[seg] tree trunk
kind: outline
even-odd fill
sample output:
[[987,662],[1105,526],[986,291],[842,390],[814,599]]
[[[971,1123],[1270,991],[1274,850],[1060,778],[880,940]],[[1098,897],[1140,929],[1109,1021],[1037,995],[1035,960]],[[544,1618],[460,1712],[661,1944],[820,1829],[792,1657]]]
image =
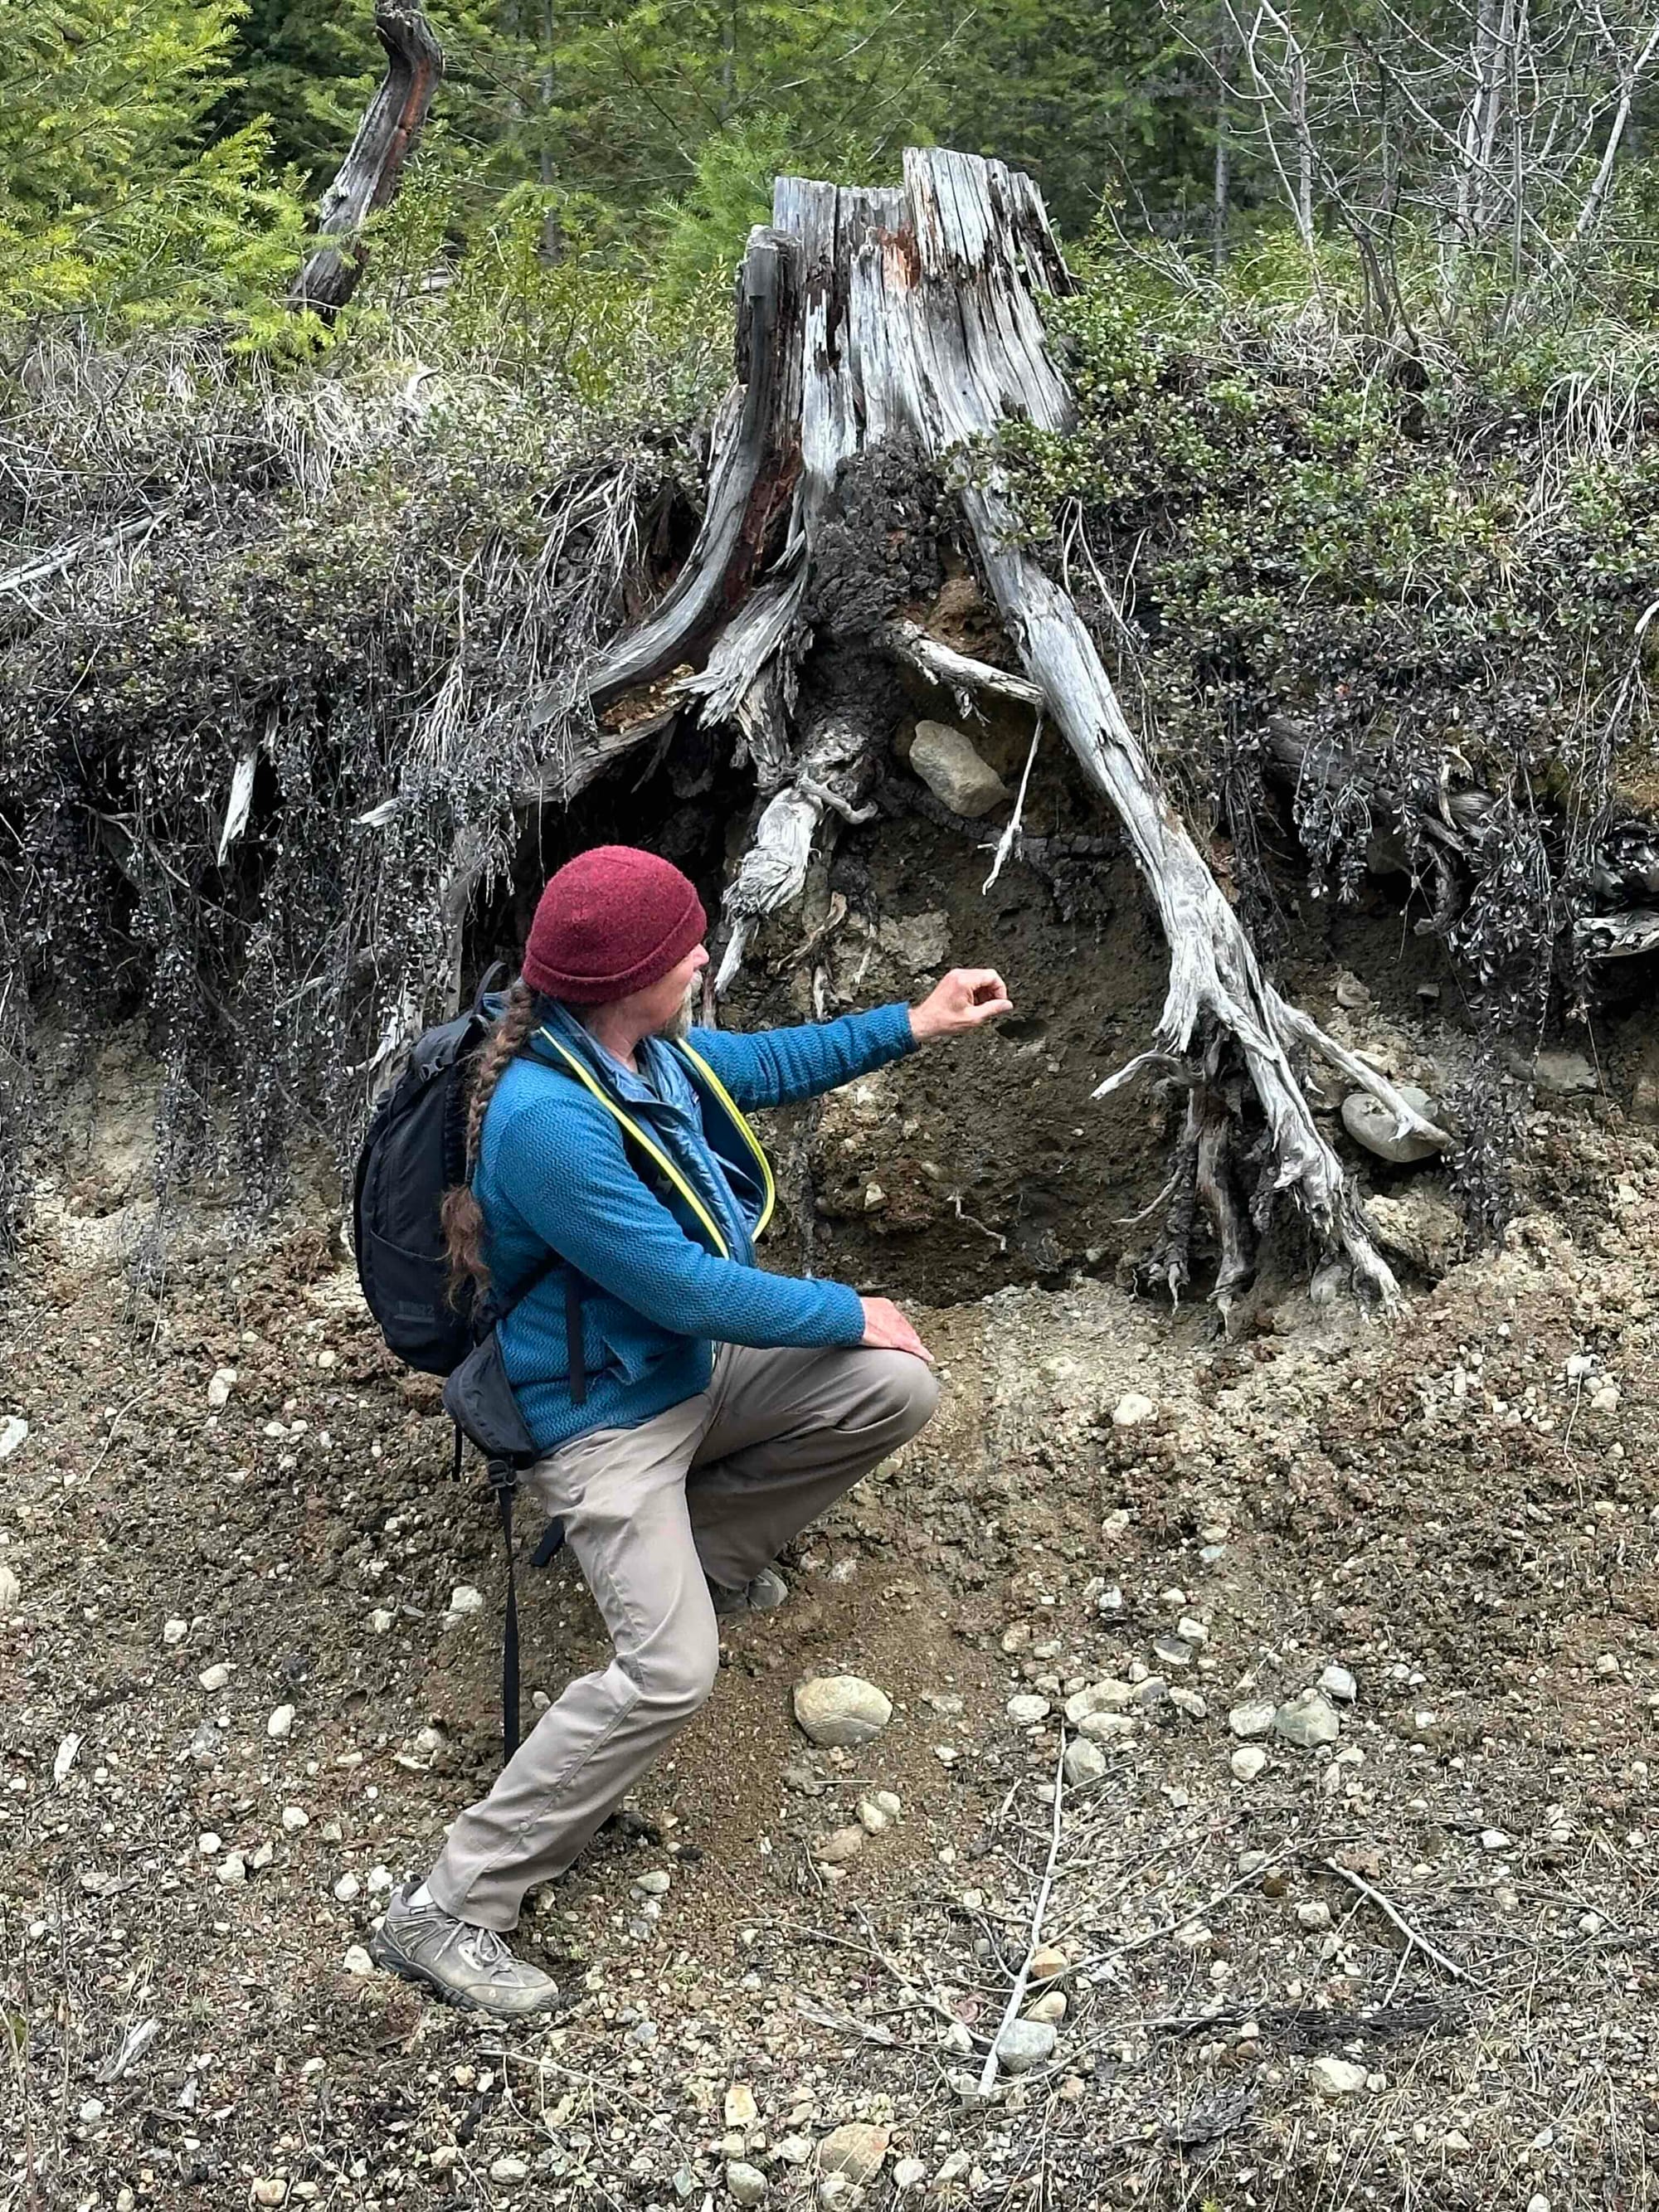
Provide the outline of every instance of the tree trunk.
[[[771,227],[753,233],[740,286],[739,390],[727,404],[703,532],[657,613],[610,649],[594,678],[599,696],[693,661],[678,688],[710,720],[735,723],[755,759],[766,802],[729,893],[720,988],[728,987],[758,919],[798,896],[821,823],[858,814],[875,739],[867,720],[812,714],[799,738],[791,726],[799,665],[809,647],[799,613],[817,538],[837,497],[837,471],[860,450],[905,441],[937,461],[973,442],[985,456],[959,496],[975,551],[1028,679],[1020,688],[1058,723],[1091,783],[1122,822],[1157,904],[1170,950],[1170,985],[1154,1049],[1102,1085],[1097,1097],[1153,1068],[1178,1078],[1193,1094],[1160,1267],[1174,1290],[1186,1279],[1194,1205],[1206,1206],[1223,1258],[1218,1293],[1228,1297],[1254,1273],[1255,1242],[1279,1191],[1293,1195],[1326,1258],[1342,1257],[1359,1288],[1388,1302],[1396,1287],[1299,1084],[1294,1057],[1312,1050],[1386,1103],[1403,1131],[1434,1132],[1389,1083],[1337,1046],[1278,994],[1127,720],[1077,608],[1025,546],[994,449],[1001,423],[1015,412],[1055,432],[1071,426],[1073,403],[1046,343],[1039,301],[1070,283],[1035,186],[1000,163],[938,149],[908,151],[902,188],[868,190],[780,179]],[[997,675],[893,623],[871,641],[957,685]],[[1252,1136],[1242,1118],[1252,1096],[1264,1126]]]
[[394,198],[405,161],[417,142],[443,70],[444,55],[417,0],[376,0],[375,31],[387,57],[387,73],[365,113],[344,161],[319,204],[319,229],[325,241],[309,258],[288,295],[290,307],[311,309],[330,320],[349,300],[362,276],[365,254],[358,236],[368,216]]

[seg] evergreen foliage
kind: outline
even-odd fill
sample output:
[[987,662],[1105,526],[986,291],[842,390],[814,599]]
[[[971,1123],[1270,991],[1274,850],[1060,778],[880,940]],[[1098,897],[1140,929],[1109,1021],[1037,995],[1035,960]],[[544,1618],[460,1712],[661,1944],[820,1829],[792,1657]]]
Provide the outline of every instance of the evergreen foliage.
[[266,133],[256,124],[214,137],[207,122],[232,64],[242,0],[34,0],[31,7],[0,9],[0,321],[99,307],[126,324],[242,316],[269,326],[270,298],[280,291],[299,250],[302,219],[297,201],[270,170]]

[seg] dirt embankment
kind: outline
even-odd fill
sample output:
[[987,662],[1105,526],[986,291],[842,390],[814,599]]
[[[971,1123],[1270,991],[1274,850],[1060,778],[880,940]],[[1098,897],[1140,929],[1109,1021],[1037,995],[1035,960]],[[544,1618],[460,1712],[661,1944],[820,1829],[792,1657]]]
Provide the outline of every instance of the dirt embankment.
[[[1162,975],[1136,900],[1070,925],[1039,882],[999,915],[941,830],[913,822],[881,841],[872,929],[842,923],[830,975],[861,1000],[916,990],[949,957],[1011,970],[1024,1030],[906,1064],[807,1118],[781,1264],[813,1221],[815,1264],[917,1295],[946,1375],[939,1419],[798,1547],[786,1610],[732,1627],[718,1694],[621,1825],[528,1917],[520,1940],[569,1980],[566,2015],[503,2033],[362,1969],[361,1947],[389,1879],[428,1863],[447,1820],[495,1771],[501,1571],[492,1514],[471,1485],[453,1486],[433,1390],[387,1361],[320,1208],[269,1250],[212,1231],[173,1240],[164,1304],[135,1310],[114,1258],[142,1213],[142,1117],[117,1066],[77,1156],[56,1159],[0,1322],[1,1416],[29,1425],[0,1465],[0,2009],[4,2206],[723,2205],[763,2185],[772,2206],[935,2203],[1632,2206],[1650,2201],[1654,1839],[1649,1751],[1659,1685],[1654,1411],[1659,1157],[1607,1097],[1544,1099],[1529,1133],[1522,1213],[1498,1253],[1461,1264],[1436,1170],[1367,1170],[1420,1247],[1403,1317],[1379,1325],[1273,1285],[1230,1340],[1131,1300],[1111,1272],[1161,1174],[1160,1134],[1145,1108],[1087,1109],[1086,1089],[1141,1033]],[[1443,1074],[1462,1048],[1456,1024],[1380,954],[1381,921],[1342,947],[1364,982],[1316,1009],[1405,1076]],[[562,1562],[526,1575],[526,1692],[550,1694],[601,1650],[588,1600]],[[870,1677],[895,1701],[888,1729],[857,1753],[814,1751],[791,1720],[790,1685],[838,1670]],[[978,2095],[1053,1855],[1033,2064]],[[818,1854],[878,1789],[902,1809],[836,1864]],[[1640,1048],[1614,1034],[1602,1059],[1616,1089]]]

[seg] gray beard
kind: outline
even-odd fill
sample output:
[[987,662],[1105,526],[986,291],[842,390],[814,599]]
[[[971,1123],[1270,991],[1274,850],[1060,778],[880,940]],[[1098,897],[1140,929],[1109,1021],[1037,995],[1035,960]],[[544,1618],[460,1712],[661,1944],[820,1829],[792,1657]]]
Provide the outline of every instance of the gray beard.
[[694,1008],[696,994],[695,990],[688,997],[674,1017],[658,1034],[668,1041],[680,1042],[686,1039],[694,1023]]

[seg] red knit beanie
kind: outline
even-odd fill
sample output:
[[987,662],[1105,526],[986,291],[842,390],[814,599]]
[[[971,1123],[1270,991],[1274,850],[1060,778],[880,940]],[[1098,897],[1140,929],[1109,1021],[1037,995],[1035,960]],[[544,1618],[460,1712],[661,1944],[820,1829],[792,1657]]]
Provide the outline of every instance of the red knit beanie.
[[599,1005],[626,996],[662,980],[707,933],[707,915],[693,883],[670,862],[640,848],[615,845],[593,848],[569,861],[550,879],[541,895],[527,940],[522,969],[524,979],[537,991],[574,1005]]

